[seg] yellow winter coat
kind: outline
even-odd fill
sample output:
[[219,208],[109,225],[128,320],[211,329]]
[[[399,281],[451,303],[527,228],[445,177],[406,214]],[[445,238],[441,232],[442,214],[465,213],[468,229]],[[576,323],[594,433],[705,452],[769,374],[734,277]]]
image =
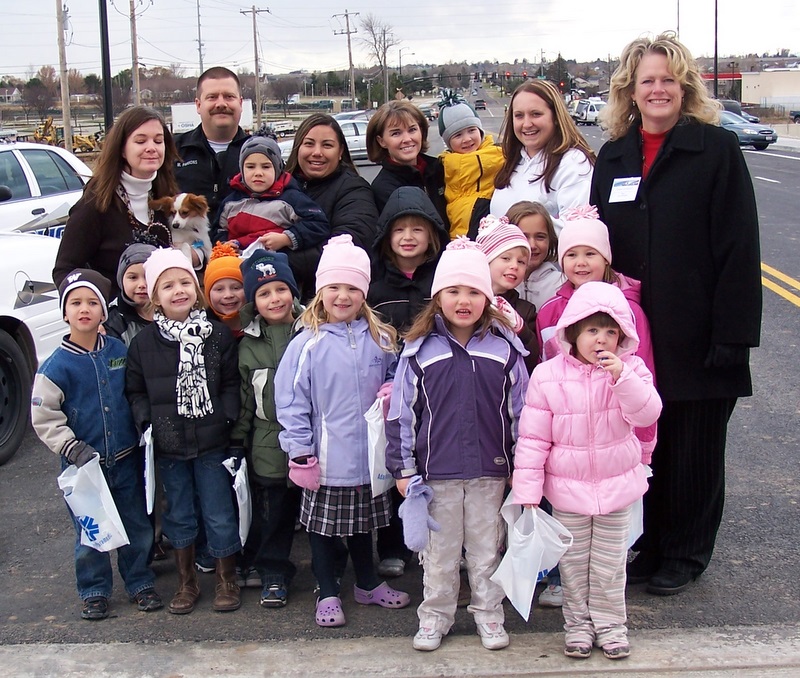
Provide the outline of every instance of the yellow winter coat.
[[447,214],[450,224],[450,237],[454,238],[461,235],[467,235],[475,203],[479,199],[490,200],[495,189],[494,182],[496,176],[503,164],[504,158],[501,147],[494,145],[492,136],[487,134],[477,151],[462,154],[446,151],[440,155],[444,169],[445,195]]

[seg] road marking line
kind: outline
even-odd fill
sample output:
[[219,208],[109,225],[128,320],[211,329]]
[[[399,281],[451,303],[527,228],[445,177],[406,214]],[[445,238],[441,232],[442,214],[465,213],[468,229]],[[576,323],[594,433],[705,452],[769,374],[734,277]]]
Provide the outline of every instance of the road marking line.
[[761,265],[762,270],[773,277],[795,288],[795,289],[800,290],[800,281],[797,280],[762,262]]
[[796,306],[800,307],[800,297],[797,297],[766,278],[762,276],[762,285],[774,292]]
[[772,183],[778,184],[782,183],[780,181],[759,176],[755,176],[755,179],[757,179]]
[[758,155],[761,157],[780,158],[788,159],[798,161],[800,161],[800,157],[796,156],[790,156],[774,153],[764,153],[763,151],[759,151],[743,150],[743,153],[748,153]]

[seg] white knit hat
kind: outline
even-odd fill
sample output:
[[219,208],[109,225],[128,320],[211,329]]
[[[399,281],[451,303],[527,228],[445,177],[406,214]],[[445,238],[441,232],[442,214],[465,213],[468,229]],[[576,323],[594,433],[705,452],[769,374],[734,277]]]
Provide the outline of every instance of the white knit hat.
[[462,235],[449,243],[443,252],[435,270],[431,291],[431,297],[443,289],[462,285],[476,289],[483,293],[490,301],[494,300],[490,270],[486,256],[475,243]]

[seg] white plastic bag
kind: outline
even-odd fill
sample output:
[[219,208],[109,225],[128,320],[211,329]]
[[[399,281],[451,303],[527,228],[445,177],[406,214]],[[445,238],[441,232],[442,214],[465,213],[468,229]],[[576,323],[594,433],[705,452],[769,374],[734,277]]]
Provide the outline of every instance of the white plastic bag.
[[81,467],[70,465],[59,476],[57,480],[66,502],[81,526],[81,544],[105,553],[130,543],[99,462],[100,456],[95,454],[93,458]]
[[392,488],[395,484],[395,480],[387,470],[385,457],[386,449],[385,425],[383,414],[383,397],[377,399],[364,415],[368,428],[369,470],[373,497],[379,496]]
[[508,540],[507,551],[496,571],[490,578],[502,587],[510,602],[527,623],[529,617],[536,584],[554,567],[572,543],[572,536],[561,523],[539,508],[534,510],[513,504],[513,490],[500,510],[508,525]]
[[236,458],[232,457],[222,462],[223,465],[233,477],[233,489],[237,499],[239,522],[239,534],[241,543],[243,548],[246,541],[252,521],[252,506],[248,479],[247,464],[246,460],[242,459],[238,470],[236,470]]
[[140,445],[144,445],[145,451],[144,480],[146,500],[146,508],[148,516],[153,513],[156,490],[154,448],[152,429],[152,425],[146,429],[141,438]]
[[[628,547],[630,549],[633,545],[643,533],[644,528],[643,521],[643,497],[640,497],[632,506],[630,521]],[[653,477],[652,468],[648,465],[644,465],[647,479]]]

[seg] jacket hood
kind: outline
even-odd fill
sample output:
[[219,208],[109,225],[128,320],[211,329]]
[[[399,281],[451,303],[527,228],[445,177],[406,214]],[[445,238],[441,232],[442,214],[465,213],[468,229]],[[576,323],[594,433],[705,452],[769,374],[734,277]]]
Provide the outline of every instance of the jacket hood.
[[399,217],[409,215],[417,215],[434,224],[434,229],[440,239],[440,251],[445,248],[450,239],[449,232],[438,212],[428,196],[423,189],[412,186],[402,186],[393,191],[383,209],[377,223],[377,235],[372,247],[375,252],[379,252],[381,242],[388,233],[390,224]]
[[575,290],[571,296],[563,313],[556,326],[556,333],[562,353],[570,357],[571,346],[565,339],[565,328],[597,312],[604,312],[611,316],[620,326],[625,336],[618,346],[617,355],[621,356],[633,353],[638,349],[639,339],[630,305],[622,291],[615,285],[603,282],[587,282]]
[[[263,334],[263,328],[268,327],[267,322],[257,313],[254,302],[248,302],[242,306],[239,312],[240,320],[244,334],[257,338]],[[305,309],[300,303],[297,298],[293,298],[293,317],[297,320]]]

